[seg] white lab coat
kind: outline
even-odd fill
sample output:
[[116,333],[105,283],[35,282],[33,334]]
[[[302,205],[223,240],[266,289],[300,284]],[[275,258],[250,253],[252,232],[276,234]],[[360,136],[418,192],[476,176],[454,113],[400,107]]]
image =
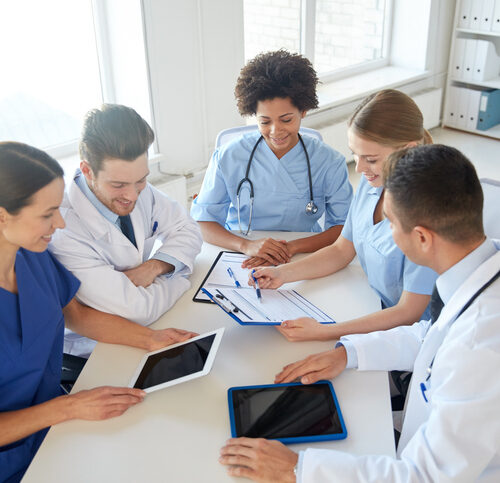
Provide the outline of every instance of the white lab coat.
[[[488,287],[457,320],[457,315],[468,300],[500,269],[500,250],[476,269],[452,296],[434,325],[424,321],[388,331],[347,337],[356,347],[359,370],[413,370],[413,377],[408,397],[397,459],[386,456],[354,456],[343,452],[309,449],[303,454],[299,481],[308,483],[370,481],[407,482],[445,482],[500,481],[500,279]],[[420,382],[426,382],[428,403],[423,399]],[[430,380],[426,380],[429,366],[434,358]]]
[[[187,276],[192,273],[194,259],[200,251],[202,243],[201,234],[197,224],[178,203],[172,200],[149,184],[141,193],[131,215],[131,219],[137,244],[137,248],[125,237],[119,228],[102,216],[73,181],[63,201],[61,211],[66,223],[65,229],[57,231],[48,249],[82,282],[76,298],[87,305],[102,311],[122,316],[142,325],[151,324],[167,311],[190,286]],[[135,286],[122,271],[135,267],[151,258],[157,252],[164,253],[183,263],[186,267],[171,277],[160,276],[147,288]],[[65,352],[81,355],[90,353],[96,343],[70,332],[65,337]],[[155,222],[157,226],[153,233]]]

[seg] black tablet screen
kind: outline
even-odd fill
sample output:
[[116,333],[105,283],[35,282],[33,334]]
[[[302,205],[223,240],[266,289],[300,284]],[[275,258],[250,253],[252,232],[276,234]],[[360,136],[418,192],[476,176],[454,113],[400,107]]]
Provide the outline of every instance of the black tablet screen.
[[232,392],[233,406],[237,436],[256,437],[271,439],[336,434],[342,433],[342,428],[332,394],[329,385],[324,384],[306,385],[239,389]]
[[171,349],[167,349],[161,352],[149,356],[137,380],[133,387],[143,389],[154,386],[198,372],[203,369],[211,347],[215,339],[215,334],[193,341]]

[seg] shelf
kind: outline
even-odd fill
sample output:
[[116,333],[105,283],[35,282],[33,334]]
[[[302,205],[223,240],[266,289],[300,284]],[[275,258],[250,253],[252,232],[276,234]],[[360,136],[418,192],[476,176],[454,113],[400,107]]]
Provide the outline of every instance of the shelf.
[[500,32],[496,31],[475,30],[460,28],[456,28],[456,32],[460,32],[470,34],[480,35],[489,36],[500,37]]
[[[458,27],[460,11],[460,5],[464,0],[457,0],[456,3],[454,25],[457,26],[453,29],[447,81],[447,86],[444,103],[442,126],[449,128],[495,139],[500,139],[500,124],[497,125],[485,131],[463,127],[459,127],[455,125],[450,125],[446,122],[451,119],[457,119],[459,114],[466,119],[476,120],[480,112],[474,113],[475,106],[470,103],[480,101],[480,95],[479,91],[487,89],[500,89],[500,77],[497,70],[496,77],[482,81],[477,81],[472,79],[454,78],[451,76],[456,75],[455,70],[455,62],[459,62],[460,58],[454,61],[457,39],[466,39],[460,41],[465,44],[469,39],[474,40],[488,40],[493,43],[497,52],[500,45],[500,32]],[[468,57],[467,65],[471,67],[476,62]],[[495,71],[490,72],[488,68],[488,75],[495,74]],[[470,50],[466,54],[471,55]],[[476,91],[473,96],[472,91]],[[450,117],[455,114],[458,116]],[[465,56],[465,52],[461,54]]]
[[496,89],[500,89],[500,77],[497,78],[483,81],[479,81],[467,80],[455,78],[451,78],[450,81],[469,85],[489,88]]
[[478,134],[496,139],[500,139],[500,124],[497,125],[485,131],[475,129],[471,130],[471,129],[457,127],[455,126],[451,126],[443,122],[441,127],[445,127],[461,131],[469,132],[474,134]]

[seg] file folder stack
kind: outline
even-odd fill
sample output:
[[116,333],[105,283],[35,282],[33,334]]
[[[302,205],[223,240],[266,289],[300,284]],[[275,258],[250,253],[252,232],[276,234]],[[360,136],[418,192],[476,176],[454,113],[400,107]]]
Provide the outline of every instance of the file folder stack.
[[498,124],[500,124],[500,89],[482,92],[480,100],[478,118],[477,129],[485,131]]
[[453,58],[453,79],[465,81],[478,82],[485,81],[499,76],[500,70],[500,57],[496,52],[494,43],[488,40],[474,39],[456,38],[455,47]]
[[485,131],[500,123],[500,90],[480,90],[454,86],[450,86],[448,98],[447,109],[444,116],[446,125],[460,129]]
[[491,32],[500,32],[500,0],[462,0],[459,7],[458,24],[459,28],[477,31]]

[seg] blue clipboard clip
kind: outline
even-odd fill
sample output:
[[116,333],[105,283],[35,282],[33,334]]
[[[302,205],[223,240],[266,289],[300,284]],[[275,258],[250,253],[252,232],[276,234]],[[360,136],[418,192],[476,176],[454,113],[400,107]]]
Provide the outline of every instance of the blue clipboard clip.
[[[247,314],[232,302],[228,299],[219,291],[219,295],[214,296],[203,287],[201,289],[203,293],[205,293],[211,300],[225,311],[229,315],[240,324],[242,323],[240,319],[234,314],[239,312],[249,319],[252,320]],[[230,306],[229,306],[222,300],[226,300]]]

